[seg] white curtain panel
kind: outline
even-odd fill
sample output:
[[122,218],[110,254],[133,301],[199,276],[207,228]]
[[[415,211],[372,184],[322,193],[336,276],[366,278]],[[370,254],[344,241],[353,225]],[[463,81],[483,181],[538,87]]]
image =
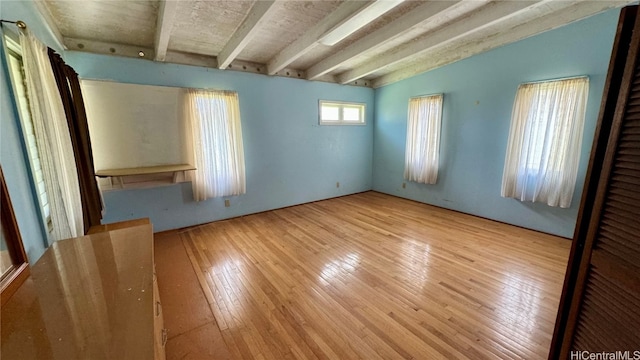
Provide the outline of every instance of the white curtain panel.
[[193,148],[193,156],[196,170],[190,173],[195,201],[200,201],[208,198],[244,194],[246,190],[245,168],[239,102],[237,93],[228,91],[213,91],[189,89],[186,96],[185,111],[187,122],[191,130],[191,141]]
[[439,163],[439,148],[443,98],[442,94],[415,98],[411,98],[409,102],[406,145],[404,178],[407,180],[427,184],[435,184],[437,180]]
[[50,215],[52,224],[51,241],[84,235],[82,207],[75,159],[65,112],[50,62],[47,47],[36,38],[27,30],[20,33],[20,38],[26,81],[26,85],[38,151],[41,162],[45,186],[50,206]]
[[570,206],[576,182],[583,133],[585,114],[589,88],[589,80],[585,77],[554,81],[523,84],[519,86],[514,103],[503,176],[501,193],[503,197],[511,197],[524,201],[543,202],[550,206],[566,208]]

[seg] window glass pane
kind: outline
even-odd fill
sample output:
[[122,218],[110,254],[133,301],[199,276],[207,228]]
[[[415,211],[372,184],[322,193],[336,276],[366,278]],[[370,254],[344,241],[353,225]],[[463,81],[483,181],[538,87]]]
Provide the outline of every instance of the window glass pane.
[[338,102],[320,101],[319,108],[320,123],[326,125],[342,125],[346,124],[351,125],[365,125],[364,115],[365,109],[365,104],[356,103]]
[[442,117],[442,113],[443,95],[433,95],[424,97],[410,98],[409,103],[407,125],[407,137],[405,145],[405,171],[404,175],[405,179],[419,183],[432,184],[436,184],[439,167],[439,154],[440,132]]
[[345,106],[343,112],[343,117],[344,121],[357,122],[358,122],[362,121],[361,116],[361,107],[353,107]]
[[505,197],[511,197],[524,201],[542,202],[550,206],[569,207],[574,190],[584,124],[584,117],[588,94],[589,82],[587,77],[579,77],[552,81],[521,84],[518,88],[512,114],[507,153],[503,175],[501,195]]
[[321,112],[321,119],[324,121],[339,121],[339,110],[340,110],[339,106],[329,105],[322,105]]

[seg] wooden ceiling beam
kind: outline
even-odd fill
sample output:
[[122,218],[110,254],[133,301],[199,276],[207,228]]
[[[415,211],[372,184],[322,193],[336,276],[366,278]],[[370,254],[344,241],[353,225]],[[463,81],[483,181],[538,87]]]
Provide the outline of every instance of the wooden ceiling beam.
[[456,21],[437,30],[426,34],[415,40],[401,45],[381,56],[369,61],[362,65],[338,75],[338,83],[348,83],[364,77],[394,64],[452,42],[508,19],[513,16],[524,17],[530,16],[534,17],[536,5],[552,3],[551,0],[544,1],[516,1],[492,2],[484,6],[467,16],[461,17]]
[[585,1],[569,3],[555,2],[553,7],[548,7],[546,12],[542,13],[526,22],[518,21],[511,21],[507,24],[501,24],[485,31],[474,35],[428,53],[423,55],[425,61],[417,61],[411,65],[376,78],[372,82],[375,88],[387,85],[417,75],[471,56],[551,30],[596,14],[612,8],[624,6],[635,2],[631,0],[616,0],[612,1]]
[[249,43],[254,37],[272,9],[276,1],[270,0],[259,0],[254,3],[247,16],[218,55],[217,57],[219,69],[225,69],[229,64],[233,62],[238,55]]
[[154,45],[155,51],[155,61],[164,61],[167,53],[168,45],[172,29],[173,29],[175,15],[177,11],[178,1],[164,0],[160,0],[159,9],[157,19]]
[[[438,26],[437,22],[447,20],[465,14],[465,7],[468,8],[478,1],[464,1],[455,0],[451,1],[430,1],[413,10],[383,27],[367,35],[348,47],[320,61],[309,68],[307,72],[309,80],[313,80],[332,71],[343,64],[356,57],[368,51],[370,51],[390,40],[408,32],[417,27],[428,23],[430,27],[434,28]],[[465,6],[454,6],[456,4]]]
[[154,59],[154,49],[140,46],[123,44],[119,44],[94,40],[66,37],[63,40],[66,47],[69,51],[78,51],[94,53],[144,59],[149,60]]
[[319,22],[294,42],[290,44],[268,62],[267,69],[269,75],[273,75],[283,69],[303,55],[315,47],[319,45],[319,41],[329,32],[347,21],[357,14],[375,3],[374,1],[364,2],[366,1],[345,1],[334,11]]

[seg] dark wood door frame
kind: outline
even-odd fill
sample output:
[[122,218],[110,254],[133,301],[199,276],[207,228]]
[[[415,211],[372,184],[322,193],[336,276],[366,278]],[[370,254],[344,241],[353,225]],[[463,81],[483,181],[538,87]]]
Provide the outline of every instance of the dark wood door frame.
[[2,230],[4,234],[8,251],[13,265],[9,273],[4,277],[0,283],[1,287],[0,301],[0,305],[4,305],[7,301],[26,279],[30,274],[28,261],[14,212],[1,167],[0,168],[0,219]]

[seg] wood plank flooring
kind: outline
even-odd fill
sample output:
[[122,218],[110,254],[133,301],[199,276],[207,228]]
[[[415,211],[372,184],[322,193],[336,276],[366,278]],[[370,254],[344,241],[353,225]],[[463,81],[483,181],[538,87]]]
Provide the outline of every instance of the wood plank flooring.
[[569,240],[434,207],[374,192],[367,192],[208,224],[156,236],[156,265],[166,327],[170,330],[166,358],[217,359],[456,359],[542,359],[547,357],[570,246]]

